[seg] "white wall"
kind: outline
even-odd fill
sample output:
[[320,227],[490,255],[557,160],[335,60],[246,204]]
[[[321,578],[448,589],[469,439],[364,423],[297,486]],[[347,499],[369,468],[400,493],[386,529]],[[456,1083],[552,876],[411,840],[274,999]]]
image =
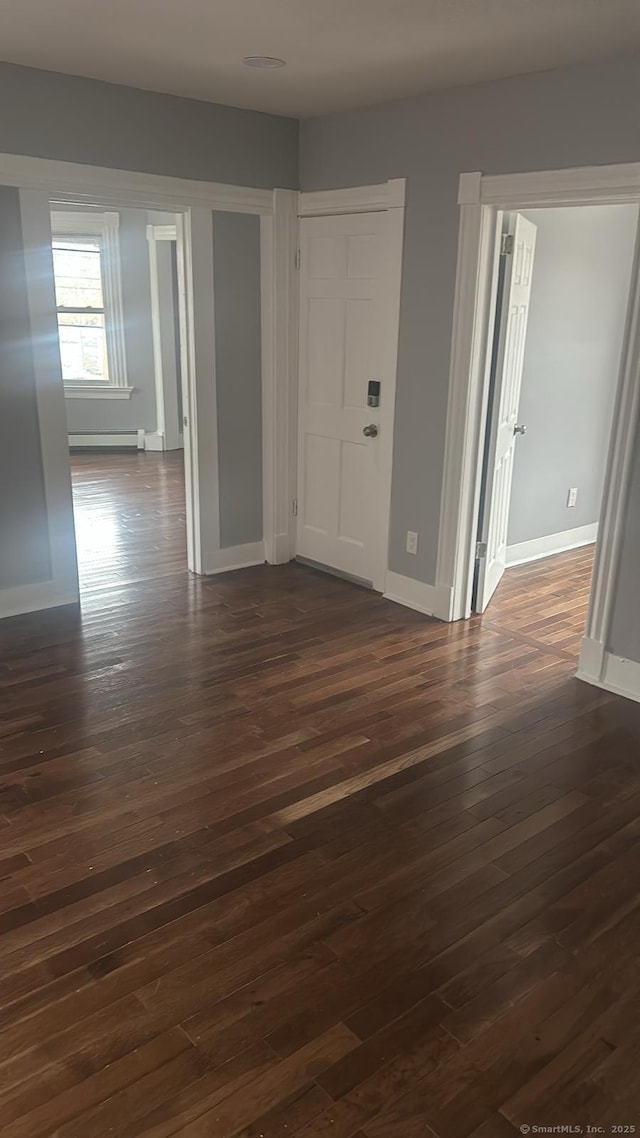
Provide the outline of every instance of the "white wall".
[[[509,547],[592,525],[598,521],[618,373],[638,219],[637,205],[533,210],[525,214],[538,228],[523,378],[518,417],[527,427],[527,435],[517,439],[508,534]],[[577,507],[566,507],[569,487],[578,487]]]

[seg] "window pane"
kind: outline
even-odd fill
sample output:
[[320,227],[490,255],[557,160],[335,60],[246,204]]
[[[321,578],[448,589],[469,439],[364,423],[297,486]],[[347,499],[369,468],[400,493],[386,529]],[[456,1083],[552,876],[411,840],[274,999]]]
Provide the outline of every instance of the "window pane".
[[109,381],[104,320],[104,314],[88,314],[58,313],[58,321],[63,380],[68,381]]
[[53,243],[53,255],[57,305],[64,307],[88,307],[100,309],[104,308],[101,271],[100,246],[98,241],[55,239]]

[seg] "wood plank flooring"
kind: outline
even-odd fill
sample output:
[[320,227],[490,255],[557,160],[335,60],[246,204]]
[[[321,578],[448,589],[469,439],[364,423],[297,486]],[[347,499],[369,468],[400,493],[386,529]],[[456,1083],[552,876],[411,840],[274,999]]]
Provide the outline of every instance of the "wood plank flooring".
[[485,625],[497,630],[518,633],[539,644],[567,654],[577,663],[586,622],[595,548],[593,544],[507,570],[483,618]]
[[185,570],[180,465],[174,456],[124,455],[73,458],[83,580],[83,614],[62,610],[5,621],[0,627],[0,1110],[2,1138],[162,1138],[508,1138],[527,1126],[640,1126],[640,975],[639,940],[640,707],[577,682],[569,638],[538,635],[527,573],[518,574],[529,609],[521,626],[510,583],[487,617],[448,627],[295,563],[198,580]]

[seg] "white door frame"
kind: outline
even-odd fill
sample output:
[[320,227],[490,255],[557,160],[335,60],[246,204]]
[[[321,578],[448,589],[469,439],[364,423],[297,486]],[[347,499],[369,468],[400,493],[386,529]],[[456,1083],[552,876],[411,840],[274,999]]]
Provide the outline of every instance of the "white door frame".
[[176,443],[182,444],[182,425],[179,421],[177,396],[174,383],[168,384],[166,375],[162,325],[160,264],[158,258],[158,242],[178,241],[178,224],[156,224],[148,223],[146,229],[149,253],[152,337],[153,343],[156,407],[156,430],[153,434],[145,436],[145,449],[155,450],[176,449]]
[[[464,619],[470,615],[486,404],[490,339],[490,321],[496,298],[496,230],[500,211],[601,204],[637,204],[640,200],[640,163],[488,177],[479,173],[462,174],[459,186],[460,224],[447,423],[436,582],[447,598],[447,610],[437,614],[446,620]],[[640,406],[640,258],[637,244],[604,488],[590,602],[578,676],[598,685],[602,681],[633,449]]]
[[[198,573],[213,573],[259,560],[277,560],[266,526],[264,545],[226,549],[220,546],[218,496],[210,490],[219,485],[218,474],[214,336],[213,327],[213,269],[208,251],[197,238],[211,234],[212,211],[221,210],[261,216],[262,306],[269,318],[263,320],[263,388],[268,388],[276,375],[279,383],[292,371],[291,326],[295,324],[295,243],[292,239],[297,217],[297,191],[258,189],[0,153],[0,184],[47,195],[48,200],[87,202],[112,207],[158,210],[174,213],[185,236],[183,256],[179,256],[181,306],[188,343],[183,346],[184,411],[190,428],[185,431],[185,458],[192,490],[187,505],[187,530],[190,568]],[[263,459],[266,467],[274,467],[282,424],[278,405],[278,431],[273,437],[265,431]],[[195,337],[194,313],[196,304],[207,311],[206,333]],[[53,494],[65,495],[69,477],[68,463],[66,470],[57,469],[56,476],[59,486],[47,488]],[[53,418],[41,421],[43,451],[49,446],[48,434],[54,431]]]
[[[388,553],[393,441],[404,226],[406,179],[392,179],[381,184],[299,193],[299,218],[378,212],[386,213],[385,285],[387,297],[387,321],[383,370],[388,379],[385,385],[385,395],[380,408],[380,460],[382,475],[382,492],[377,513],[378,524],[376,534],[373,588],[385,592],[388,566]],[[298,396],[298,366],[293,371],[289,392],[287,453],[282,458],[283,473],[288,470],[287,519],[288,548],[292,557],[295,552],[295,503],[297,496]],[[291,357],[297,362],[297,307],[290,344]]]

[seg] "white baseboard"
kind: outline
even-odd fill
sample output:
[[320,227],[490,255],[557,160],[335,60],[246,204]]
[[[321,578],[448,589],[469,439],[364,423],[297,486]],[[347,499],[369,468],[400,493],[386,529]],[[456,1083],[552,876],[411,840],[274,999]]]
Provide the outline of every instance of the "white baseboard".
[[274,549],[274,564],[283,564],[288,563],[291,559],[291,541],[289,533],[275,534]]
[[0,619],[40,611],[46,609],[72,604],[79,603],[79,592],[57,581],[48,581],[33,584],[0,589]]
[[69,433],[68,438],[69,447],[116,447],[120,448],[125,447],[140,450],[145,448],[145,433],[143,429],[133,431],[121,432]]
[[222,549],[211,552],[204,559],[204,565],[203,572],[208,575],[221,573],[243,568],[264,564],[265,560],[264,551],[264,542],[260,541]]
[[151,451],[165,451],[165,437],[163,432],[144,432],[144,449]]
[[[635,661],[604,651],[603,646],[585,638],[581,651],[579,668],[577,678],[605,690],[640,703],[640,662]],[[598,666],[598,654],[601,660]]]
[[450,598],[451,590],[430,585],[391,571],[387,571],[384,598],[422,613],[446,621],[450,621]]
[[506,563],[508,567],[530,562],[594,543],[597,539],[598,523],[587,525],[509,546],[506,552]]
[[607,690],[636,701],[640,703],[640,663],[605,652],[602,680],[602,686]]
[[605,653],[603,642],[590,639],[585,636],[582,640],[578,672],[578,678],[590,683],[599,684],[603,673]]

